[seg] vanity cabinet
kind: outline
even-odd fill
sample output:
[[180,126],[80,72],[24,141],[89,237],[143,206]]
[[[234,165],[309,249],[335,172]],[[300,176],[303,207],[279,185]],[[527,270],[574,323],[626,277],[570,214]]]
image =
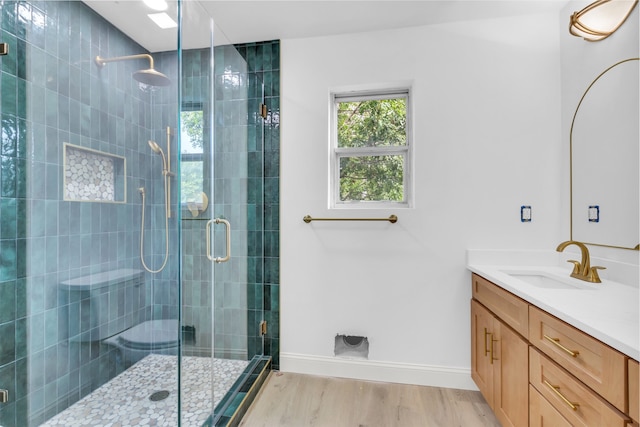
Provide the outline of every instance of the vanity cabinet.
[[[528,342],[514,330],[494,312],[482,303],[490,306],[499,301],[507,302],[496,311],[502,312],[504,308],[520,322],[523,318],[512,307],[519,306],[526,312],[526,303],[521,306],[522,301],[510,294],[499,289],[492,289],[488,293],[485,279],[478,277],[478,282],[474,286],[474,298],[471,302],[472,352],[472,377],[490,406],[504,427],[509,426],[521,427],[528,424],[528,368],[526,362],[528,358]],[[518,324],[522,328],[526,329],[526,325]]]
[[632,425],[638,427],[640,396],[638,383],[640,374],[638,362],[615,350],[596,339],[474,273],[472,277],[471,325],[472,329],[472,377],[503,426],[557,427],[562,426],[594,426],[623,427]]
[[628,373],[629,395],[629,414],[637,426],[640,422],[640,371],[639,364],[636,360],[629,359],[628,364]]

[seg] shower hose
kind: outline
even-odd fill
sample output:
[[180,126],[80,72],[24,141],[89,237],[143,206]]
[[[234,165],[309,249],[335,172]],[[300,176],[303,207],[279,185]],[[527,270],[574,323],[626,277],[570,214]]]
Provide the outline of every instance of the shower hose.
[[140,238],[140,259],[145,270],[151,273],[157,273],[163,270],[167,264],[168,256],[169,237],[168,234],[168,216],[169,218],[168,209],[168,182],[169,178],[168,174],[164,173],[164,183],[165,219],[165,249],[164,260],[160,268],[156,270],[149,268],[145,262],[143,250],[144,245],[145,203],[146,196],[144,186],[138,189],[141,194],[142,198],[141,229]]

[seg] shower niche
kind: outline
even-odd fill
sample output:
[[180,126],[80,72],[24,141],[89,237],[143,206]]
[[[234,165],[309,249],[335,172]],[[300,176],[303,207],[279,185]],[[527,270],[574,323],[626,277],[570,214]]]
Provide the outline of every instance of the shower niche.
[[66,143],[64,143],[64,175],[63,184],[65,201],[121,203],[126,203],[126,159],[123,157]]

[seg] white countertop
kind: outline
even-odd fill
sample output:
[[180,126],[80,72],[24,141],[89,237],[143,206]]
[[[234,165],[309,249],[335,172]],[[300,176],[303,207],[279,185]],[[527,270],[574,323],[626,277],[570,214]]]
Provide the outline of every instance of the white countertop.
[[[468,269],[534,305],[605,343],[615,349],[636,360],[640,360],[640,295],[638,287],[623,284],[602,278],[602,283],[594,284],[569,277],[572,265],[556,265],[545,262],[539,265],[525,264],[519,265],[510,261],[501,264],[491,259],[492,264],[487,264],[488,258],[468,255]],[[564,289],[546,288],[535,286],[508,274],[510,272],[539,272],[559,278],[575,287]]]

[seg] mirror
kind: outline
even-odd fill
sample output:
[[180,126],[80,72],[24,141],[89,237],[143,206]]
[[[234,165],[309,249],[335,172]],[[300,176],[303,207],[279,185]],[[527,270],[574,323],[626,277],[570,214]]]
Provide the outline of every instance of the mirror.
[[640,231],[639,216],[640,195],[639,158],[639,142],[640,136],[638,123],[639,113],[639,58],[630,58],[616,63],[606,69],[587,87],[575,111],[570,132],[571,156],[571,239],[592,244],[630,249],[638,249]]

